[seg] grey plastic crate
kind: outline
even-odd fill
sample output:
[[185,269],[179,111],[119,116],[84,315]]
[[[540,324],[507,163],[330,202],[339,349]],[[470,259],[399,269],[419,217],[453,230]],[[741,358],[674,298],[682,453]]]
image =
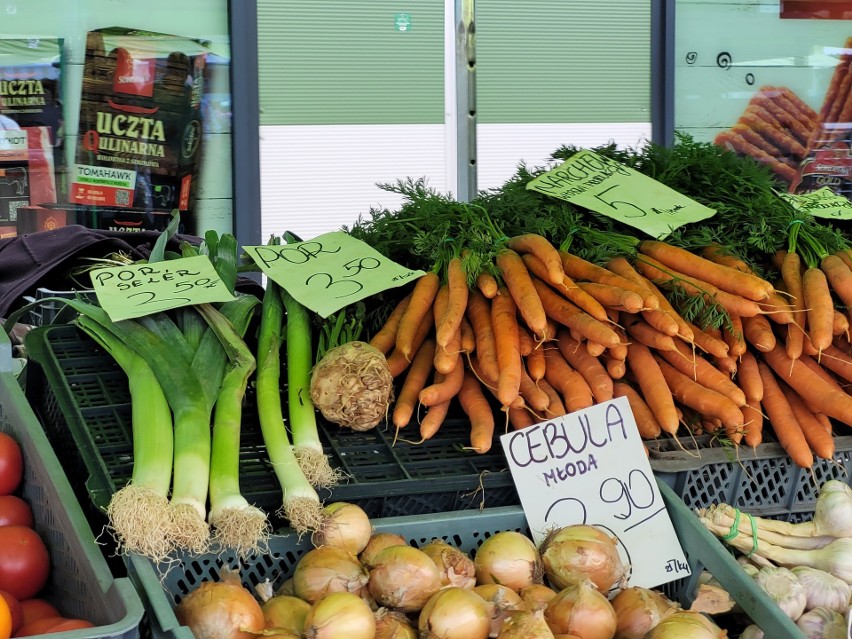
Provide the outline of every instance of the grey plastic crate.
[[35,326],[42,326],[52,324],[60,312],[67,308],[66,304],[49,298],[56,298],[73,299],[78,296],[85,300],[94,302],[96,300],[94,290],[90,289],[56,291],[42,287],[38,287],[33,296],[24,296],[22,299],[29,304],[37,302],[20,321]]
[[656,477],[670,487],[689,508],[707,507],[724,502],[756,515],[797,522],[812,518],[820,486],[827,480],[835,479],[847,482],[852,481],[852,436],[835,436],[836,453],[832,460],[816,459],[812,469],[803,469],[795,465],[778,443],[767,443],[757,446],[755,450],[740,446],[738,451],[712,444],[708,435],[694,440],[683,438],[678,440],[662,439],[645,442],[649,450],[650,463]]
[[94,624],[93,628],[59,633],[55,636],[70,639],[137,639],[144,611],[141,600],[129,578],[114,578],[55,454],[12,372],[11,349],[6,333],[0,330],[0,431],[11,435],[21,446],[24,458],[25,472],[20,495],[32,508],[35,522],[33,526],[45,542],[49,552],[51,568],[48,584],[40,595],[55,605],[65,617],[86,619]]
[[[301,539],[293,534],[272,536],[267,553],[240,564],[232,553],[199,555],[180,557],[180,562],[159,566],[144,557],[133,555],[128,558],[128,573],[145,601],[153,639],[193,639],[189,629],[178,624],[173,610],[183,597],[205,580],[218,578],[222,565],[238,568],[246,586],[250,587],[267,579],[277,585],[290,575],[300,557],[312,547],[306,535]],[[755,623],[772,639],[805,639],[795,625],[743,571],[733,557],[710,532],[701,525],[698,519],[666,485],[660,483],[660,490],[692,571],[692,577],[677,581],[678,589],[672,593],[684,606],[690,604],[702,568],[709,569]],[[506,506],[474,512],[467,511],[386,518],[373,520],[374,530],[395,532],[404,536],[415,546],[420,546],[437,537],[473,555],[484,540],[500,530],[515,530],[530,534],[520,506]]]

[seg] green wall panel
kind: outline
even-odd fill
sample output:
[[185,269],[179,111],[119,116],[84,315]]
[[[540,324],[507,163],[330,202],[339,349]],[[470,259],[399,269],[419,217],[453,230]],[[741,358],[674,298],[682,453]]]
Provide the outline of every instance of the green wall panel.
[[[261,125],[375,124],[444,123],[444,0],[353,2],[349,0],[327,0],[318,3],[290,0],[258,0],[258,44]],[[410,28],[405,31],[396,29],[396,14],[410,15]]]
[[621,122],[650,122],[650,0],[611,0],[595,3],[584,0],[540,0],[534,4],[511,0],[478,0],[476,6],[477,116],[480,123]]

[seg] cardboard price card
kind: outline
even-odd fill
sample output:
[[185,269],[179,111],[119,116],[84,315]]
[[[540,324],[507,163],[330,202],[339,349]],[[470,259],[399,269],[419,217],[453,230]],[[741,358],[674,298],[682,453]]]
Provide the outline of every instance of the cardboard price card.
[[641,230],[658,239],[664,238],[677,228],[685,224],[706,219],[714,215],[716,211],[697,202],[657,181],[615,161],[592,152],[584,150],[575,154],[558,167],[537,177],[528,183],[527,188],[576,204]]
[[852,219],[852,202],[844,196],[836,194],[828,187],[824,187],[812,192],[799,194],[781,193],[780,197],[788,202],[795,208],[806,212],[814,217],[833,219]]
[[558,418],[503,435],[501,441],[534,541],[539,545],[549,530],[571,524],[587,524],[601,527],[617,537],[619,551],[630,575],[628,585],[652,588],[690,574],[690,569],[665,506],[646,455],[627,398],[618,398]]
[[423,271],[406,268],[387,258],[365,243],[352,237],[344,232],[331,232],[307,241],[288,244],[245,247],[246,251],[265,274],[291,294],[296,301],[325,318],[348,305],[385,290],[403,285],[423,275]]
[[138,264],[100,269],[92,272],[91,278],[98,301],[113,321],[140,317],[171,309],[204,303],[225,302],[235,299],[226,286],[220,279],[208,257],[203,255],[147,264]]

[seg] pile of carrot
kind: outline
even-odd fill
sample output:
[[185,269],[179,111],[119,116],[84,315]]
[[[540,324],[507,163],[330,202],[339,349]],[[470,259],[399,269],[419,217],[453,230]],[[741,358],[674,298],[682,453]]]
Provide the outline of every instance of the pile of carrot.
[[[852,397],[845,388],[852,379],[852,362],[847,307],[852,308],[852,254],[846,250],[822,256],[820,263],[809,266],[794,251],[780,251],[773,257],[782,277],[771,283],[717,245],[705,247],[699,254],[663,241],[636,240],[635,250],[598,265],[557,247],[541,234],[525,233],[511,237],[497,250],[493,268],[468,272],[462,255],[419,278],[369,341],[383,352],[399,387],[390,420],[399,431],[417,423],[421,441],[435,436],[456,401],[470,422],[470,448],[482,454],[490,449],[497,427],[519,429],[618,397],[628,398],[642,439],[706,432],[755,448],[769,427],[796,465],[811,467],[815,459],[834,456],[834,422],[852,426]],[[720,329],[699,326],[686,320],[673,303],[675,293],[717,310],[726,318]]]

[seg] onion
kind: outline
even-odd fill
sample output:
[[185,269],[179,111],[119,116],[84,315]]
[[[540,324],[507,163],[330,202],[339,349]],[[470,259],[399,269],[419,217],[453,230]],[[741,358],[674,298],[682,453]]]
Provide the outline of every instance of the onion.
[[354,555],[358,555],[366,546],[372,534],[372,527],[368,516],[362,508],[355,504],[344,502],[335,502],[322,507],[323,521],[320,529],[313,533],[312,540],[315,546],[336,546],[344,549]]
[[615,588],[621,588],[626,582],[627,574],[617,549],[616,540],[604,531],[594,526],[578,524],[563,527],[550,533],[542,543],[540,549],[544,571],[548,579],[556,589],[562,589],[573,580],[571,573],[576,571],[581,573],[591,580],[600,592],[606,593]]
[[542,584],[532,584],[523,588],[518,592],[531,611],[540,610],[544,610],[548,604],[556,595],[556,591]]
[[284,581],[275,592],[276,595],[288,595],[295,596],[295,592],[292,575]]
[[503,531],[495,534],[484,541],[477,551],[474,560],[477,584],[498,583],[517,591],[526,586],[541,582],[541,558],[533,542],[527,536],[515,531]]
[[262,604],[262,608],[266,629],[272,629],[289,632],[299,635],[303,634],[305,625],[305,619],[311,606],[308,602],[293,596],[279,595],[273,597]]
[[322,597],[311,608],[305,620],[305,638],[310,639],[374,639],[376,628],[376,624],[373,612],[365,601],[357,595],[350,592],[333,592]]
[[375,558],[375,565],[369,574],[369,592],[379,605],[386,606],[407,612],[418,612],[432,595],[441,588],[441,576],[435,563],[424,553],[418,549],[410,546],[391,546],[381,551]]
[[420,612],[418,623],[421,639],[486,639],[489,635],[491,620],[487,604],[481,597],[471,590],[455,587],[448,587],[440,590],[432,596]]
[[613,639],[617,624],[616,614],[612,606],[605,596],[598,591],[590,580],[578,578],[560,591],[548,605],[544,612],[545,618],[553,633],[573,634],[583,639]]
[[617,622],[615,639],[640,639],[666,616],[677,610],[677,606],[656,591],[640,587],[630,587],[621,591],[610,601],[617,617]]
[[374,532],[371,536],[366,546],[360,553],[359,558],[362,564],[369,569],[375,565],[375,556],[387,547],[398,545],[408,545],[406,538],[399,534],[387,532]]
[[416,631],[407,618],[403,613],[389,610],[385,608],[381,608],[375,613],[376,623],[376,630],[375,639],[418,639]]
[[509,614],[503,623],[497,636],[498,639],[553,639],[554,637],[544,618],[543,611],[519,611]]
[[184,598],[175,609],[175,614],[181,625],[188,626],[196,639],[252,639],[264,629],[264,617],[260,604],[248,590],[242,586],[237,573],[226,569],[221,572],[221,579],[217,581],[204,581]]
[[312,371],[310,390],[311,400],[327,420],[356,431],[364,431],[374,428],[386,416],[393,393],[393,380],[384,353],[367,343],[358,341],[352,341],[330,349]]
[[727,632],[722,630],[707,617],[700,613],[691,611],[681,610],[671,614],[658,624],[646,635],[644,639],[723,639],[727,638]]
[[497,636],[504,621],[509,614],[516,611],[528,610],[526,605],[518,593],[505,586],[498,584],[483,584],[473,588],[473,591],[491,605],[491,615],[492,621],[489,636],[493,638]]
[[456,586],[466,588],[473,588],[476,583],[474,562],[465,553],[441,540],[434,540],[419,549],[431,558],[438,568],[441,575],[441,586]]
[[365,589],[368,579],[368,574],[355,557],[343,549],[332,546],[324,546],[308,551],[299,561],[293,575],[293,587],[296,596],[312,604],[325,595],[334,592],[348,592],[360,595]]
[[841,613],[845,613],[852,598],[852,586],[840,579],[824,571],[814,568],[801,566],[792,568],[792,572],[803,586],[806,594],[806,610],[821,607],[828,608]]

